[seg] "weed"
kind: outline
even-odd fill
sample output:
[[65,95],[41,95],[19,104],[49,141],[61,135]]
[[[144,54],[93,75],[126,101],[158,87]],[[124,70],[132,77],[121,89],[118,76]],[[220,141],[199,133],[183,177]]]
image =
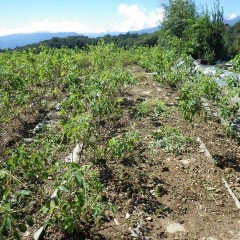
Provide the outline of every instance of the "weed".
[[130,131],[122,135],[118,135],[118,136],[113,138],[109,140],[108,145],[110,151],[113,157],[121,158],[125,156],[133,151],[135,146],[138,142],[139,140],[139,136],[136,132],[132,131]]
[[160,129],[160,132],[155,132],[154,131],[153,136],[155,140],[149,143],[149,148],[156,153],[157,149],[162,148],[164,151],[173,153],[177,154],[182,153],[191,142],[193,142],[192,138],[184,136],[179,129],[169,127],[165,127],[165,128]]
[[149,100],[147,100],[140,103],[137,108],[137,114],[139,117],[143,117],[151,115],[153,112],[156,117],[157,117],[167,110],[165,103],[159,100],[153,100],[155,101]]

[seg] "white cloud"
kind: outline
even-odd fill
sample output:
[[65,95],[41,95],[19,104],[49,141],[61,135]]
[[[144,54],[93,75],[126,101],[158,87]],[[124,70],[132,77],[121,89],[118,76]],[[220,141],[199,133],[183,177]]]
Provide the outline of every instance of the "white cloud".
[[225,18],[228,20],[235,20],[239,18],[240,18],[240,14],[232,14],[228,16]]
[[19,28],[14,28],[10,29],[4,28],[0,28],[0,36],[17,33],[24,33],[43,32],[78,32],[80,33],[89,31],[88,27],[84,24],[78,21],[56,21],[42,20],[44,21],[39,21],[33,22],[29,24]]
[[164,10],[163,8],[159,8],[155,10],[151,11],[148,11],[144,8],[139,5],[135,4],[130,5],[124,4],[120,4],[118,8],[119,13],[125,17],[125,18],[126,19],[121,22],[117,23],[115,23],[115,29],[113,30],[120,32],[124,32],[138,30],[155,27],[159,25],[159,23],[163,21],[164,15]]
[[155,10],[149,11],[139,5],[135,4],[131,5],[123,4],[118,5],[118,12],[124,19],[114,23],[112,23],[109,19],[110,25],[101,27],[100,24],[101,24],[99,19],[98,25],[92,26],[88,26],[87,24],[80,21],[69,21],[65,20],[61,21],[51,21],[49,20],[35,21],[23,26],[14,28],[8,28],[0,27],[0,36],[18,33],[48,32],[66,32],[89,33],[111,32],[114,31],[121,32],[125,32],[137,30],[141,30],[147,28],[158,26],[162,21],[164,17],[164,11],[161,7]]

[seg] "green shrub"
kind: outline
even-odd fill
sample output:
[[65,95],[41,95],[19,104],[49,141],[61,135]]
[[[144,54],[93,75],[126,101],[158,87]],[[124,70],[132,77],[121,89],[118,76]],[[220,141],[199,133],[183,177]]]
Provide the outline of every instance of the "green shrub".
[[178,154],[183,152],[189,144],[193,141],[191,137],[184,136],[179,129],[168,127],[167,127],[160,129],[159,133],[158,131],[153,133],[154,141],[150,142],[149,146],[151,150],[155,151],[159,148],[162,148],[164,151],[173,153]]
[[109,140],[108,145],[110,151],[113,157],[121,158],[130,153],[134,150],[135,145],[137,144],[139,140],[139,136],[136,132],[132,131],[130,131],[122,135],[118,135],[118,136],[113,138]]

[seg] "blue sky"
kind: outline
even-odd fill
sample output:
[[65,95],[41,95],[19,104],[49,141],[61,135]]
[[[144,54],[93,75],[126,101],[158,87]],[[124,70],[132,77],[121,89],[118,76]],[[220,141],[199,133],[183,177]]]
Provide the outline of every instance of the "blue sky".
[[[164,13],[160,6],[165,0],[7,0],[9,1],[0,0],[0,35],[4,35],[23,32],[23,33],[47,31],[53,32],[66,31],[74,31],[83,33],[88,32],[125,31],[136,30],[157,26],[163,18]],[[240,0],[220,0],[220,3],[224,8],[225,17],[240,15]],[[213,0],[196,0],[196,4],[206,5],[211,9]]]

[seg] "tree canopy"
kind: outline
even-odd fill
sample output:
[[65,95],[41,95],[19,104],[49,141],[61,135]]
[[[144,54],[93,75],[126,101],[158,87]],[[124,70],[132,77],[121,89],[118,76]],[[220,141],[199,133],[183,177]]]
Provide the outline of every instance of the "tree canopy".
[[220,6],[219,1],[215,1],[213,10],[211,12],[206,8],[202,8],[202,11],[199,11],[194,1],[190,0],[169,0],[167,4],[163,5],[165,9],[166,15],[165,19],[162,25],[162,30],[167,34],[177,37],[182,40],[187,42],[189,45],[189,49],[191,49],[191,53],[194,58],[203,58],[211,62],[217,59],[223,58],[224,38],[223,10]]

